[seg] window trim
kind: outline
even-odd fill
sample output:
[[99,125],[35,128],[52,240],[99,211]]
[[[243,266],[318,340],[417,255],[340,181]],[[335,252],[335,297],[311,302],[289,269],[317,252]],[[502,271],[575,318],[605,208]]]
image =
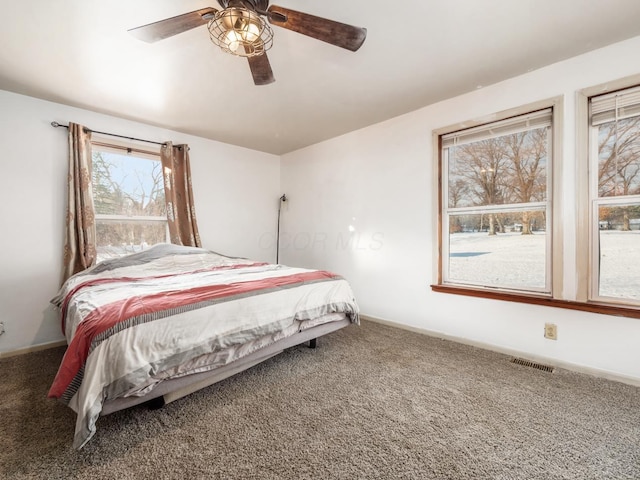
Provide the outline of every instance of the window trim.
[[519,293],[509,293],[502,291],[490,291],[447,285],[441,285],[431,284],[432,291],[439,293],[452,294],[504,301],[537,305],[589,312],[594,313],[627,317],[640,319],[640,309],[633,308],[595,302],[586,302],[556,299],[539,295],[526,295]]
[[152,160],[160,160],[160,152],[150,151],[152,150],[141,149],[131,146],[127,146],[123,144],[114,142],[107,142],[96,140],[92,138],[90,142],[92,147],[93,152],[94,147],[98,147],[98,150],[113,153],[119,154],[121,155],[123,151],[130,154],[132,153],[136,154],[136,157],[149,159]]
[[[434,130],[432,134],[433,158],[438,160],[434,164],[433,172],[439,188],[433,190],[434,218],[438,219],[436,231],[437,238],[433,245],[433,270],[432,274],[433,282],[431,286],[433,291],[451,293],[534,303],[533,299],[545,300],[562,299],[563,269],[562,247],[563,237],[561,220],[562,216],[561,188],[562,184],[562,155],[564,114],[564,96],[557,96],[502,111],[469,121],[458,123]],[[551,243],[550,256],[547,260],[551,266],[551,293],[525,293],[504,288],[495,288],[476,286],[471,287],[443,283],[442,247],[443,219],[443,180],[442,141],[443,136],[460,130],[474,128],[496,122],[500,122],[510,118],[527,114],[548,108],[552,108],[552,164],[547,176],[550,183],[551,203]]]
[[153,216],[131,215],[100,214],[96,214],[96,219],[109,222],[131,221],[140,222],[167,222],[166,216]]

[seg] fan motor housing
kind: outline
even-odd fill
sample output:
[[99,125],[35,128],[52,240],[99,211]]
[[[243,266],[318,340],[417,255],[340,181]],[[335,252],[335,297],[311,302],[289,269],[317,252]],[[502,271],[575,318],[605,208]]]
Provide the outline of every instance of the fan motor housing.
[[226,8],[235,6],[239,6],[247,8],[254,11],[266,11],[269,4],[269,0],[218,0],[218,2],[222,8]]

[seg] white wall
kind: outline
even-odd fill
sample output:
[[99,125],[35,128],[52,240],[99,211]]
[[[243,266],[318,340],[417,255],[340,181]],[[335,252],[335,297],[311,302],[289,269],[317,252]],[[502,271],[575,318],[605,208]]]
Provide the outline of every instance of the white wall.
[[[518,352],[529,358],[552,360],[556,364],[640,382],[640,352],[634,340],[640,338],[640,320],[431,292],[434,265],[433,250],[437,220],[435,204],[437,198],[432,141],[432,130],[564,94],[563,196],[562,201],[563,216],[571,225],[574,219],[575,183],[575,94],[577,90],[640,72],[640,36],[419,110],[406,115],[282,156],[281,185],[289,200],[283,209],[281,263],[328,269],[344,275],[352,284],[363,313],[381,319],[505,351]],[[564,231],[566,295],[575,295],[575,230]],[[558,341],[542,338],[545,321],[558,324]],[[355,226],[355,232],[349,233],[349,225]]]
[[0,336],[0,353],[60,340],[62,336],[56,314],[47,304],[60,286],[64,234],[64,214],[66,207],[67,129],[50,127],[51,121],[81,123],[92,129],[150,140],[189,144],[196,209],[203,246],[222,253],[267,261],[275,261],[275,245],[263,239],[272,237],[275,231],[279,189],[279,157],[155,127],[11,93],[0,90],[0,218],[2,223],[0,239],[0,322],[4,322],[6,333]]

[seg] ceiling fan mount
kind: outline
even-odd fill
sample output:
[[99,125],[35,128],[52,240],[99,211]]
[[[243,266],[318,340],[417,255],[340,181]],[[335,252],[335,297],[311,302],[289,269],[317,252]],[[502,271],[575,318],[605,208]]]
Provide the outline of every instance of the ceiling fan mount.
[[366,38],[366,29],[274,5],[269,6],[269,0],[217,0],[223,10],[208,7],[128,30],[131,34],[144,41],[153,42],[170,37],[202,25],[207,25],[212,41],[226,52],[239,56],[247,57],[255,85],[265,85],[275,81],[266,52],[272,45],[273,35],[270,25],[274,25],[353,51],[358,50]]

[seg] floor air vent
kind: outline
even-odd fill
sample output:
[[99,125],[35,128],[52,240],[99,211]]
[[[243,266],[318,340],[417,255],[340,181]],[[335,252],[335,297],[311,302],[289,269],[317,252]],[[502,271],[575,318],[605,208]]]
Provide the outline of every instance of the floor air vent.
[[554,367],[538,363],[523,359],[519,358],[514,358],[510,361],[513,363],[528,367],[535,368],[547,372],[551,373],[554,371]]

